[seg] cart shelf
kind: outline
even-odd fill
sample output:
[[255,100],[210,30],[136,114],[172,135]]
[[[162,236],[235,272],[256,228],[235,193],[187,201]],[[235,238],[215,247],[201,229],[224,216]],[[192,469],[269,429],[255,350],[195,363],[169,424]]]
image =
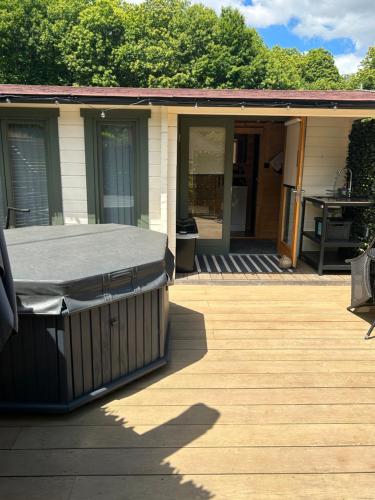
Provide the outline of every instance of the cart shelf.
[[[331,240],[326,238],[327,232],[328,212],[328,208],[347,207],[359,207],[366,208],[374,205],[373,200],[360,198],[336,198],[330,197],[308,196],[303,199],[302,208],[301,226],[300,251],[298,255],[317,270],[319,275],[322,275],[325,270],[332,271],[339,271],[350,270],[350,264],[345,263],[345,258],[339,254],[337,250],[341,248],[357,248],[361,246],[362,242],[358,239],[352,238],[348,240]],[[322,234],[320,238],[314,231],[308,231],[304,230],[306,207],[307,202],[322,209]],[[304,250],[303,246],[306,239],[310,240],[319,247],[316,251]]]

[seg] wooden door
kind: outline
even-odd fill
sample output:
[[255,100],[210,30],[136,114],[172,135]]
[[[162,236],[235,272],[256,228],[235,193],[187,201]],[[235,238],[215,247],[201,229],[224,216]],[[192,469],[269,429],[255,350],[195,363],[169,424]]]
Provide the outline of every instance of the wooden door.
[[302,183],[304,156],[306,127],[306,118],[297,118],[285,122],[286,128],[287,126],[282,190],[278,244],[278,250],[279,254],[288,256],[292,261],[293,268],[297,263],[297,257],[299,233],[301,209],[302,189]]

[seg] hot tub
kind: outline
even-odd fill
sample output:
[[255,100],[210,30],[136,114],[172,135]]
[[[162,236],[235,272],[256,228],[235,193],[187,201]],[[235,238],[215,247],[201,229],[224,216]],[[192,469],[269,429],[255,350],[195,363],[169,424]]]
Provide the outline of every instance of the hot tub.
[[19,333],[12,336],[0,354],[0,410],[15,410],[59,412],[69,411],[106,394],[166,364],[168,332],[168,285],[172,277],[174,265],[173,258],[167,247],[167,237],[163,234],[130,226],[107,225],[32,227],[6,230],[5,235],[16,289],[19,318]]

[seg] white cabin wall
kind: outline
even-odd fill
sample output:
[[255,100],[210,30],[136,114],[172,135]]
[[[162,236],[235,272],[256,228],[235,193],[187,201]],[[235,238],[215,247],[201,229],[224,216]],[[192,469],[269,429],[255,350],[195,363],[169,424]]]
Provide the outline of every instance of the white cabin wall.
[[77,106],[68,106],[61,107],[58,122],[59,139],[61,174],[64,224],[88,224],[87,201],[86,178],[84,130],[83,118],[80,115],[80,108]]
[[159,107],[153,106],[151,110],[152,114],[149,124],[149,199],[150,229],[168,234],[170,250],[175,253],[176,196],[177,162],[178,137],[177,139],[177,114],[173,107]]
[[176,237],[176,224],[177,202],[177,169],[178,147],[178,116],[174,108],[169,108],[168,113],[168,168],[167,173],[168,177],[167,192],[168,199],[167,202],[167,215],[168,219],[167,224],[169,247],[173,253],[175,253]]
[[149,135],[148,139],[149,169],[149,228],[156,231],[161,231],[161,205],[160,201],[161,195],[161,108],[159,107],[153,106],[151,110],[151,116],[149,120],[149,126],[148,131]]
[[[337,170],[345,168],[349,141],[349,134],[351,130],[352,122],[352,118],[325,118],[309,117],[307,120],[303,182],[304,196],[313,195],[327,195],[327,190],[332,189],[335,179]],[[307,205],[305,221],[305,230],[314,230],[314,217],[321,215],[321,210],[308,203]],[[304,244],[304,248],[309,249],[313,249],[313,244],[305,240]]]

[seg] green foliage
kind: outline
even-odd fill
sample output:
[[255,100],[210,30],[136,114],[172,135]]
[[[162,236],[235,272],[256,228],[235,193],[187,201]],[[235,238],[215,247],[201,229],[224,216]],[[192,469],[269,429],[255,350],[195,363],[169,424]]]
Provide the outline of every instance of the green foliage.
[[27,83],[36,83],[40,81],[52,81],[57,77],[56,66],[54,62],[53,51],[47,51],[45,45],[38,42],[43,40],[47,8],[43,0],[26,0],[14,3],[10,0],[0,0],[0,78],[2,82]]
[[341,79],[339,72],[335,64],[332,54],[326,50],[321,48],[319,49],[313,49],[307,52],[303,57],[301,67],[301,75],[306,87],[316,89],[326,89],[328,84],[330,89],[340,85]]
[[287,49],[276,46],[269,50],[267,54],[266,73],[263,83],[264,88],[291,89],[312,89],[316,90],[325,89],[339,89],[344,87],[344,81],[335,65],[333,55],[324,49],[313,49],[304,54],[295,49]]
[[348,87],[355,89],[362,88],[366,90],[375,90],[375,46],[371,46],[368,50],[367,54],[362,62],[360,67],[357,73],[350,77],[348,83]]
[[97,0],[96,2],[86,6],[79,14],[77,21],[69,30],[69,36],[60,41],[59,47],[64,61],[72,79],[72,84],[106,86],[114,86],[118,85],[116,58],[116,52],[123,42],[125,29],[125,13],[119,2],[108,0]]
[[[347,166],[353,171],[353,196],[366,197],[375,197],[375,119],[367,119],[354,122],[351,130],[347,162]],[[355,211],[355,224],[369,228],[369,235],[372,239],[375,235],[375,210],[372,208],[368,209]]]
[[303,89],[331,89],[358,86],[360,81],[366,88],[374,88],[374,49],[370,50],[357,76],[345,81],[339,74],[331,54],[323,49],[315,49],[303,54],[294,49],[275,47],[268,49],[255,29],[247,26],[243,17],[236,8],[223,8],[219,16],[211,9],[199,4],[191,4],[189,0],[146,0],[138,5],[121,0],[0,0],[0,82],[10,83],[90,85],[108,86],[250,88]]
[[301,75],[301,69],[302,61],[304,56],[295,49],[286,49],[276,46],[268,51],[266,58],[266,67],[265,76],[261,85],[265,88],[276,89],[299,89],[303,87],[303,83]]

